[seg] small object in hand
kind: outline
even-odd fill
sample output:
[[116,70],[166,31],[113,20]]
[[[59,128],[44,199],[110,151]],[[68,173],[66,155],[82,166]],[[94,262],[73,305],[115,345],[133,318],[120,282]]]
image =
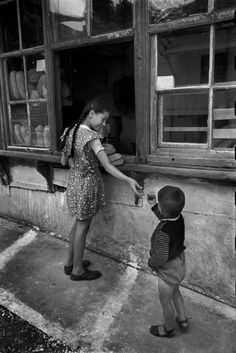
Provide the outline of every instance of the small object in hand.
[[148,194],[147,195],[147,201],[154,202],[156,199],[156,195],[154,193],[150,193]]

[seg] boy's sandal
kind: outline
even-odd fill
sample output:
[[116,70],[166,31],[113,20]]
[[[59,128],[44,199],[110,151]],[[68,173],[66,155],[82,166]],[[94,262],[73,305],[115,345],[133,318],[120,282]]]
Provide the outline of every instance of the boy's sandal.
[[[165,325],[158,325],[154,326],[151,326],[150,329],[150,333],[155,336],[159,337],[170,338],[174,337],[176,332],[175,328],[171,330],[167,330],[165,327]],[[158,329],[162,327],[163,327],[164,331],[164,333],[163,333]]]
[[179,320],[176,316],[176,321],[178,325],[183,332],[186,332],[189,328],[188,321],[187,317],[185,320]]
[[[67,266],[65,264],[64,269],[65,276],[66,275],[70,275],[73,269],[73,265]],[[91,263],[90,262],[89,260],[83,260],[83,261],[82,263],[84,268],[85,268],[89,267]]]
[[73,281],[92,280],[93,280],[97,279],[102,276],[101,272],[97,271],[92,271],[87,268],[86,268],[84,272],[80,275],[76,275],[72,273],[71,272],[70,279]]

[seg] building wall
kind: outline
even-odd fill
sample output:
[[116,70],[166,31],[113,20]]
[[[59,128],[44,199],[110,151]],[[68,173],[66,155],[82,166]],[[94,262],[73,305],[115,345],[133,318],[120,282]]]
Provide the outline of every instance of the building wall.
[[[187,273],[184,285],[234,306],[234,251],[235,223],[234,188],[222,183],[176,177],[160,176],[156,174],[146,174],[144,179],[145,185],[145,193],[151,190],[157,191],[165,185],[174,185],[182,188],[186,196],[186,205],[183,212],[186,225],[186,251]],[[99,212],[93,220],[87,244],[92,249],[125,260],[148,270],[147,263],[149,252],[150,237],[154,228],[158,221],[150,209],[145,197],[136,206],[133,193],[126,184],[108,175],[103,175],[106,187],[107,203],[104,209]],[[67,213],[64,194],[61,190],[53,193],[46,192],[47,186],[45,179],[32,167],[13,164],[11,168],[12,180],[10,187],[0,185],[0,213],[7,216],[11,216],[21,220],[25,220],[39,226],[48,231],[55,232],[67,237],[74,221]],[[60,184],[54,179],[55,184]],[[24,174],[24,182],[21,181]]]

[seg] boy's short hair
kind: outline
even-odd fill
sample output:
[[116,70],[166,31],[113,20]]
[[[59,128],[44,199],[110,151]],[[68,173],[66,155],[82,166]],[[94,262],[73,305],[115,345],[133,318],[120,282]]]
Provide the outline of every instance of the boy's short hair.
[[185,197],[184,193],[180,188],[172,186],[167,185],[159,190],[158,195],[158,202],[161,203],[161,206],[166,213],[167,213],[169,217],[173,218],[178,217],[182,210],[185,204]]

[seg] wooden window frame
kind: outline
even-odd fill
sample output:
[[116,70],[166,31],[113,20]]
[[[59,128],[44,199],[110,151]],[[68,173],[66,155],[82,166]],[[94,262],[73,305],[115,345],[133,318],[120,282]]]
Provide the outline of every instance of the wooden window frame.
[[[210,149],[210,142],[212,139],[212,126],[213,90],[218,89],[223,89],[234,88],[236,93],[236,81],[222,84],[213,83],[212,77],[213,73],[214,49],[213,45],[215,38],[214,24],[230,21],[234,19],[236,9],[223,10],[216,12],[212,12],[214,7],[214,0],[209,0],[208,7],[208,13],[194,16],[180,20],[175,20],[165,23],[154,25],[147,25],[146,30],[149,36],[150,54],[149,64],[150,82],[150,105],[149,152],[147,155],[147,163],[152,165],[167,166],[184,166],[204,168],[210,167],[219,168],[230,168],[235,167],[234,149],[231,151],[224,150]],[[163,143],[158,147],[157,142],[158,124],[157,109],[158,111],[157,94],[163,92],[157,90],[157,62],[158,58],[157,37],[159,33],[170,33],[179,29],[198,28],[208,25],[210,28],[210,41],[209,52],[210,60],[209,71],[210,75],[208,84],[178,87],[162,91],[166,93],[185,91],[189,93],[197,89],[200,93],[203,90],[208,90],[209,94],[208,105],[208,151],[205,145],[198,145],[188,144],[187,148],[183,148],[180,144],[167,143]],[[148,5],[146,10],[148,13]]]

